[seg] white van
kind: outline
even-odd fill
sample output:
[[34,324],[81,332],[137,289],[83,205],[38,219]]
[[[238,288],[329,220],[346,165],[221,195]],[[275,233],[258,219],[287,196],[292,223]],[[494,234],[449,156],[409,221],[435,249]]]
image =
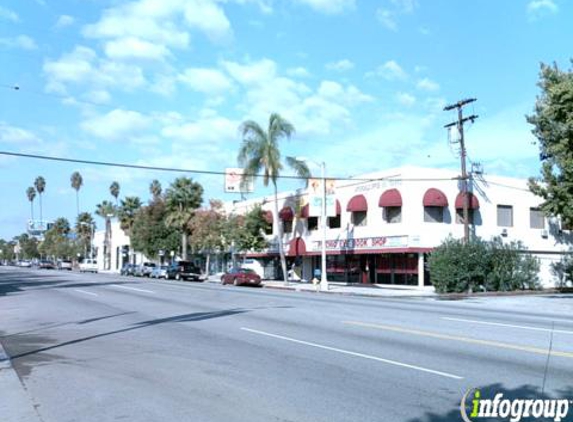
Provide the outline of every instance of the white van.
[[243,261],[240,265],[241,269],[242,268],[250,269],[254,271],[263,279],[265,274],[264,273],[264,267],[261,262],[255,259],[249,258],[247,258],[243,260]]
[[90,272],[97,273],[98,271],[97,260],[93,259],[84,259],[79,265],[79,271],[82,272]]

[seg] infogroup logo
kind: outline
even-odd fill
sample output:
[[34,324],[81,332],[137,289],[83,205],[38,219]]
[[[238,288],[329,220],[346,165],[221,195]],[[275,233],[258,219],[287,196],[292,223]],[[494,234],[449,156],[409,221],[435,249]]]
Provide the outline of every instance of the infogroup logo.
[[460,404],[460,408],[462,419],[466,422],[474,422],[486,418],[490,419],[495,418],[501,421],[519,422],[523,420],[540,420],[560,422],[564,420],[567,416],[571,407],[573,407],[573,400],[567,399],[514,399],[504,398],[504,394],[500,392],[494,394],[492,398],[486,398],[482,397],[482,392],[478,389],[470,389],[464,395]]

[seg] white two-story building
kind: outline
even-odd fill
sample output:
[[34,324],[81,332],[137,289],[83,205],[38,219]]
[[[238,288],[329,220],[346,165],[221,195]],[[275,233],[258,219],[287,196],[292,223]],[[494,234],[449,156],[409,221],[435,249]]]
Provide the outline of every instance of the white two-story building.
[[[354,180],[336,181],[336,216],[327,218],[326,250],[328,280],[352,283],[375,283],[401,285],[422,286],[431,284],[427,268],[427,254],[449,236],[462,238],[464,230],[462,222],[463,197],[458,173],[448,170],[411,167],[403,167],[359,176]],[[540,277],[544,287],[552,287],[557,282],[551,271],[551,263],[559,261],[573,244],[572,232],[561,227],[559,219],[544,217],[539,208],[541,200],[529,191],[526,180],[486,175],[474,177],[469,184],[469,213],[471,234],[488,240],[497,235],[506,241],[518,240],[522,242],[527,251],[540,259],[541,266]],[[255,259],[268,269],[278,268],[278,224],[283,224],[284,234],[282,240],[289,262],[289,268],[294,268],[297,277],[308,280],[313,277],[314,270],[320,268],[322,237],[320,217],[309,215],[308,196],[306,189],[279,194],[278,202],[279,215],[274,215],[274,196],[226,204],[227,212],[242,214],[257,204],[261,204],[273,229],[268,234],[269,248],[262,252],[247,253],[244,258]]]

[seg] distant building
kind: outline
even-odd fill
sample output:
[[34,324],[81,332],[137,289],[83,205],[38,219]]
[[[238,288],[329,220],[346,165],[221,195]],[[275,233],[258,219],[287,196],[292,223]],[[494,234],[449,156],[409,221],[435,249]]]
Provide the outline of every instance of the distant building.
[[[328,218],[326,242],[327,254],[327,274],[330,281],[420,286],[432,284],[426,266],[428,253],[450,235],[456,238],[463,238],[461,186],[456,172],[447,170],[411,167],[403,167],[355,177],[362,180],[336,181],[336,216]],[[559,261],[573,244],[572,232],[561,227],[559,219],[544,217],[539,208],[541,200],[529,191],[526,180],[488,175],[474,178],[469,184],[470,230],[472,234],[487,240],[499,235],[505,241],[520,240],[529,253],[539,258],[541,265],[540,278],[545,288],[553,286],[557,282],[550,269],[551,263]],[[251,262],[254,258],[264,270],[266,277],[278,276],[278,223],[283,225],[284,235],[281,240],[287,255],[289,269],[294,269],[294,278],[312,279],[314,269],[320,268],[321,242],[320,217],[309,215],[307,189],[279,194],[279,215],[274,215],[274,196],[226,204],[227,212],[241,214],[246,212],[256,204],[261,204],[273,226],[272,232],[268,232],[269,248],[261,252],[246,252],[244,256]]]
[[99,230],[95,232],[94,239],[95,252],[98,264],[98,271],[104,271],[119,272],[124,264],[129,263],[140,264],[146,260],[144,255],[133,251],[130,246],[130,238],[120,227],[120,223],[116,221],[112,221],[111,226],[111,243],[110,247],[111,253],[111,258],[108,263],[106,259],[105,230]]

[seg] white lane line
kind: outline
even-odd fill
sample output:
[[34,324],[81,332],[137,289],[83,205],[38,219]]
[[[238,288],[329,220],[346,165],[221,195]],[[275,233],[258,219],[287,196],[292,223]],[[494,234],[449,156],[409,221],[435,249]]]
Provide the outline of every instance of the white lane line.
[[79,289],[73,289],[77,292],[78,292],[89,295],[94,296],[99,296],[99,295],[94,293]]
[[241,330],[291,342],[304,345],[348,355],[376,361],[388,364],[415,370],[454,379],[461,380],[464,378],[463,377],[448,373],[408,364],[378,357],[356,352],[346,350],[305,341],[270,333],[243,327],[242,326]]
[[562,330],[556,329],[536,327],[501,323],[483,321],[467,319],[447,317],[442,317],[441,319],[452,321],[472,323],[475,324],[489,325],[494,326],[510,328],[515,328],[529,330],[548,332],[560,333],[565,334],[573,335],[573,331]]
[[110,285],[113,287],[119,288],[136,291],[141,292],[150,293],[155,294],[155,292],[153,291],[142,289],[135,288],[126,286],[118,285]]

